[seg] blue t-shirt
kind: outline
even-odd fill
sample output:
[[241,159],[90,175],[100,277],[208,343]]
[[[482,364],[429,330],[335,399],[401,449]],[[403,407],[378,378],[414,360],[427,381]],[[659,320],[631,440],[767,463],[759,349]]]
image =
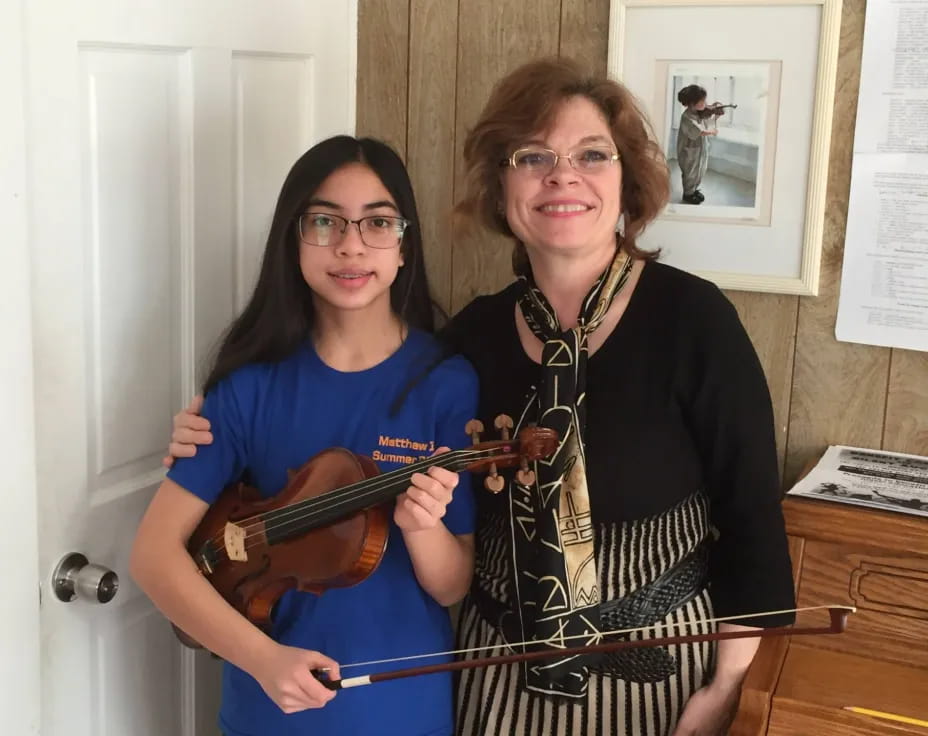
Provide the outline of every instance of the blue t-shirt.
[[[477,376],[468,362],[459,356],[443,361],[413,388],[394,417],[390,406],[411,380],[423,372],[438,352],[434,337],[413,329],[400,349],[377,366],[360,372],[340,373],[322,362],[309,342],[282,363],[247,365],[220,382],[206,397],[202,414],[210,420],[214,443],[199,447],[195,457],[177,460],[167,477],[211,504],[224,487],[247,471],[248,481],[264,495],[274,495],[286,486],[288,469],[297,469],[318,452],[337,445],[372,458],[383,473],[428,456],[438,447],[461,448],[471,443],[463,428],[477,410]],[[274,615],[272,637],[283,644],[320,651],[342,664],[451,650],[452,632],[448,612],[419,586],[401,532],[391,520],[386,552],[377,570],[355,587],[329,589],[321,595],[291,591],[281,597]],[[448,673],[400,679],[341,691],[325,707],[285,715],[249,674],[225,662],[220,727],[228,736],[334,736],[345,734],[427,736],[453,733],[452,679]],[[474,532],[474,508],[470,481],[463,473],[442,521],[454,535]],[[442,660],[433,659],[344,670],[343,678]]]

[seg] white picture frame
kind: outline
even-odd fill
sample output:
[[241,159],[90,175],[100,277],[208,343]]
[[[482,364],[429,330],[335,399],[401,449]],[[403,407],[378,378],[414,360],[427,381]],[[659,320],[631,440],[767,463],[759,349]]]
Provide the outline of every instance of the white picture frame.
[[[726,289],[805,295],[818,294],[841,13],[841,0],[611,0],[607,73],[627,86],[640,102],[671,168],[671,202],[637,241],[644,250],[661,249],[661,260],[707,279]],[[690,84],[702,87],[708,101],[735,105],[702,126],[717,126],[709,135],[708,168],[702,176],[707,191],[700,202],[683,198],[683,183],[693,188],[692,164],[684,181],[674,148],[684,107],[676,103],[677,89]]]

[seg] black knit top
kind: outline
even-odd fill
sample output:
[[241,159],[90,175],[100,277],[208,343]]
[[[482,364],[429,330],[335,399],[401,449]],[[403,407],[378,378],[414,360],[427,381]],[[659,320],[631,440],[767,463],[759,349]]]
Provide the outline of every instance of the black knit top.
[[[715,616],[724,616],[793,608],[794,594],[783,517],[771,402],[761,364],[732,304],[714,284],[662,263],[646,263],[626,310],[610,337],[588,360],[587,391],[586,463],[594,524],[619,525],[660,514],[699,492],[705,495],[715,540],[711,547],[709,584]],[[480,417],[489,430],[497,413],[507,413],[517,419],[537,383],[540,368],[524,354],[513,319],[519,285],[513,284],[497,294],[476,298],[442,331],[454,348],[468,357],[478,371],[481,387]],[[508,501],[481,488],[477,492],[479,514],[488,519],[508,512]],[[746,625],[774,626],[793,622],[793,614],[737,621]]]

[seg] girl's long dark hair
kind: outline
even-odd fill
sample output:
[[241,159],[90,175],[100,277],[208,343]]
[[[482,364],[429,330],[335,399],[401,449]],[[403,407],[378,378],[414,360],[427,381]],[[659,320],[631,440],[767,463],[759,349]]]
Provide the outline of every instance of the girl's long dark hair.
[[312,293],[301,272],[299,258],[298,218],[325,179],[338,169],[350,163],[363,163],[375,173],[392,196],[402,216],[409,221],[401,246],[404,263],[390,288],[391,308],[411,327],[433,332],[433,312],[424,264],[421,231],[413,190],[404,163],[392,148],[377,139],[336,136],[318,143],[299,158],[286,177],[278,197],[256,286],[247,306],[226,332],[203,388],[205,394],[225,377],[246,364],[279,361],[290,355],[309,337],[314,317]]

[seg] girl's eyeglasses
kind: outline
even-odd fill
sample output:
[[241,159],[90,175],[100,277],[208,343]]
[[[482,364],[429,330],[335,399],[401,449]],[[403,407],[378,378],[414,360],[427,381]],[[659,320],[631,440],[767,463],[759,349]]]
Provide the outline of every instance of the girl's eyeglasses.
[[301,241],[308,245],[322,247],[336,246],[343,240],[349,225],[356,225],[363,243],[368,247],[386,249],[398,247],[402,243],[402,238],[409,221],[401,217],[384,215],[372,215],[353,220],[327,213],[306,212],[299,217],[298,228]]

